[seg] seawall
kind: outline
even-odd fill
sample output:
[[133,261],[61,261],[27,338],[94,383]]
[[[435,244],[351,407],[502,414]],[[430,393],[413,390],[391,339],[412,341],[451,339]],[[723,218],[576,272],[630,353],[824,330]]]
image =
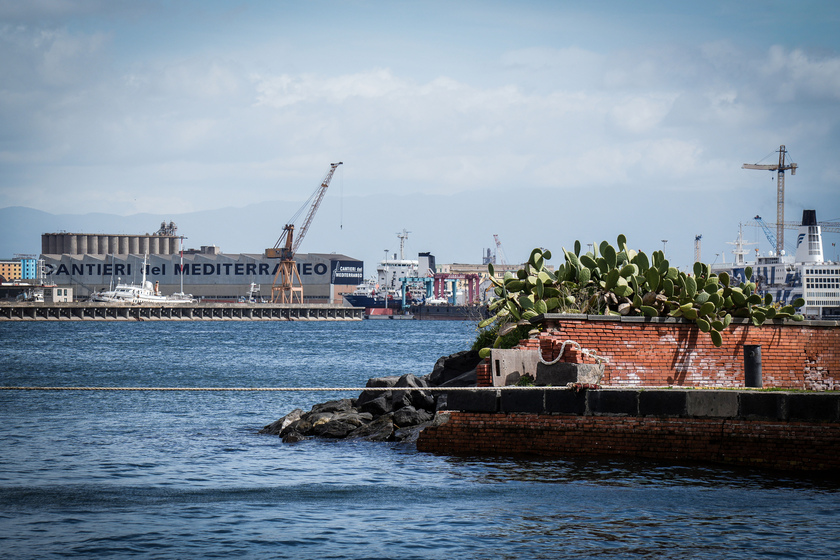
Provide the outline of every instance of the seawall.
[[0,304],[0,321],[18,321],[117,320],[230,320],[261,321],[284,320],[290,321],[325,320],[362,320],[364,309],[322,304],[254,304],[232,303],[200,303],[140,305],[78,302],[72,303],[50,303]]
[[673,461],[695,461],[790,470],[824,471],[840,468],[840,393],[808,393],[691,389],[608,389],[579,391],[555,388],[529,388],[449,393],[448,412],[440,413],[435,425],[422,431],[417,443],[419,451],[469,455],[507,455],[632,457]]

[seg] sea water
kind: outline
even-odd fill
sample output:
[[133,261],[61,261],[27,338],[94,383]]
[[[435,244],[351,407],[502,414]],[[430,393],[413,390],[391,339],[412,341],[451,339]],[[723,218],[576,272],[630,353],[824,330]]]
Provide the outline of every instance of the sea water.
[[[341,392],[47,391],[1,390],[0,395],[0,554],[4,558],[482,558],[505,559],[562,558],[840,558],[840,483],[838,477],[644,461],[578,460],[513,457],[464,457],[419,453],[412,445],[314,439],[292,444],[256,432],[293,409],[358,394]],[[297,387],[362,387],[369,377],[429,373],[438,357],[468,348],[476,335],[475,323],[421,321],[296,322],[8,322],[0,323],[0,385],[35,387]]]

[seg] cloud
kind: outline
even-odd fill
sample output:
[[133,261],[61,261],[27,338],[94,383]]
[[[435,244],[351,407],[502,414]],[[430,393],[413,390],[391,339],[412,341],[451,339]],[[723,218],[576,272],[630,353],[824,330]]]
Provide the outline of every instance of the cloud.
[[784,102],[806,99],[822,101],[840,101],[840,56],[813,56],[800,49],[787,50],[780,46],[774,46],[769,49],[766,62],[761,66],[761,72],[768,80],[777,83],[777,100]]

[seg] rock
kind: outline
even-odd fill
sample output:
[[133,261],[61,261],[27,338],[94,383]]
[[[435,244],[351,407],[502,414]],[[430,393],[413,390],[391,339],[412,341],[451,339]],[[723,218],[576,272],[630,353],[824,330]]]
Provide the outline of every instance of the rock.
[[288,433],[294,431],[304,435],[310,435],[316,425],[319,425],[327,422],[335,415],[332,413],[310,413],[305,414],[298,420],[290,424],[287,428],[280,432],[280,436],[283,437]]
[[293,443],[301,441],[309,438],[293,430],[282,436],[282,441],[285,443]]
[[330,412],[334,413],[349,412],[353,407],[353,401],[350,399],[341,399],[318,404],[313,406],[310,412],[313,413]]
[[412,426],[431,420],[433,416],[430,412],[422,409],[418,410],[411,406],[407,406],[398,410],[394,413],[393,420],[395,425],[401,428]]
[[476,367],[438,386],[441,387],[473,387],[477,385],[477,376]]
[[314,426],[312,431],[313,435],[329,438],[341,438],[345,437],[359,427],[347,421],[333,420]]
[[358,406],[360,411],[369,413],[376,417],[386,414],[392,411],[390,400],[390,395],[387,397],[383,395]]
[[312,430],[312,434],[323,437],[336,438],[344,437],[361,426],[373,421],[373,415],[369,413],[359,413],[354,410],[350,412],[333,414],[332,416],[320,418],[313,423]]
[[416,442],[420,434],[424,429],[432,424],[431,420],[419,424],[399,429],[394,432],[394,439],[404,443],[412,443]]
[[[397,399],[396,391],[394,391],[394,397],[392,397],[393,409],[396,410],[405,406],[412,406],[416,409],[434,410],[435,403],[434,398],[428,391],[403,391],[404,395],[401,400]],[[417,377],[411,374],[407,374],[400,377],[394,387],[399,388],[405,387],[422,389],[430,387],[428,383],[425,379]],[[403,406],[396,406],[398,402]]]
[[396,411],[405,407],[411,406],[412,402],[411,397],[408,391],[394,391],[389,402],[390,409],[393,411]]
[[[375,388],[389,388],[394,386],[400,378],[392,375],[387,377],[371,378],[366,382],[366,387]],[[391,393],[388,391],[363,391],[360,395],[356,403],[356,407],[362,407],[364,404],[381,396],[386,396],[390,399]]]
[[387,441],[392,439],[395,429],[393,421],[393,414],[387,414],[377,418],[371,422],[358,428],[346,436],[349,438],[362,438],[371,441]]
[[429,385],[434,386],[440,386],[457,377],[474,369],[481,361],[477,351],[470,350],[457,353],[438,359],[431,373],[425,377]]
[[292,423],[300,419],[303,413],[302,409],[296,409],[294,410],[278,420],[266,426],[258,432],[261,434],[278,435]]
[[365,388],[374,390],[364,390],[357,399],[343,399],[317,404],[306,414],[298,408],[279,420],[263,428],[260,433],[278,434],[286,442],[297,442],[315,436],[330,438],[361,438],[373,441],[391,441],[395,439],[414,442],[421,430],[444,415],[434,413],[438,408],[445,407],[446,395],[427,390],[439,386],[463,387],[476,386],[476,366],[481,361],[477,352],[467,351],[440,358],[431,374],[419,378],[410,374],[369,379]]

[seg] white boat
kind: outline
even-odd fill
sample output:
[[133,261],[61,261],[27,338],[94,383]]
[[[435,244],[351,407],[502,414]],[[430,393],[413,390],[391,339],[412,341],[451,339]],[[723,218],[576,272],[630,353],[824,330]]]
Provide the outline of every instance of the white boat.
[[798,233],[795,255],[771,254],[764,256],[757,255],[755,262],[748,263],[744,257],[748,252],[744,249],[745,242],[740,234],[734,245],[735,262],[712,265],[712,270],[717,273],[727,271],[735,283],[745,281],[745,269],[749,266],[753,271],[752,281],[757,284],[757,292],[763,296],[769,293],[773,298],[773,302],[788,305],[798,298],[803,298],[805,303],[798,311],[808,319],[840,319],[840,263],[824,260],[821,228],[817,221],[815,210],[804,210]]
[[119,283],[119,278],[116,288],[94,293],[90,296],[90,300],[96,302],[137,304],[158,303],[191,303],[196,301],[191,294],[177,293],[170,295],[164,295],[159,291],[157,283],[153,284],[146,279],[147,256],[143,257],[141,285]]

